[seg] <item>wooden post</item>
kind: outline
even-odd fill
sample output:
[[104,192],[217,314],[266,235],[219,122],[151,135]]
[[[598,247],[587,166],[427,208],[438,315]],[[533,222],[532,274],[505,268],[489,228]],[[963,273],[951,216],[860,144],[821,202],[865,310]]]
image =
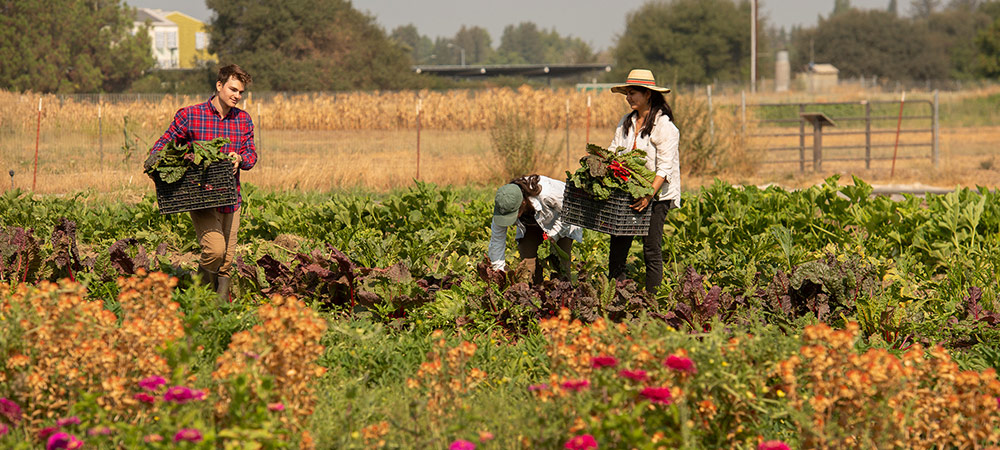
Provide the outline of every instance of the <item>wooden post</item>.
[[805,120],[802,115],[805,110],[805,104],[799,104],[800,124],[800,128],[799,132],[800,138],[800,172],[804,172],[805,170]]
[[589,136],[590,132],[591,116],[591,97],[588,93],[587,100],[587,108],[586,131],[586,144],[590,144]]
[[935,89],[933,99],[932,130],[932,162],[934,167],[938,169],[940,160],[939,145],[939,91]]
[[866,169],[870,169],[871,155],[871,107],[870,102],[867,100],[863,102],[865,107],[865,137],[866,141],[865,148],[865,163]]
[[102,115],[102,106],[100,97],[99,93],[98,114],[99,142],[99,161],[100,171],[104,172],[103,171],[103,138]]
[[814,124],[814,134],[813,139],[814,143],[813,148],[813,168],[814,172],[820,172],[822,169],[822,125],[817,123],[818,124]]
[[714,120],[712,100],[712,87],[710,84],[706,86],[707,92],[708,111],[709,125],[710,142],[714,143]]
[[262,125],[261,106],[258,102],[256,105],[257,114],[256,116],[257,122],[255,140],[256,138],[255,147],[259,151],[262,147]]
[[569,168],[570,166],[570,134],[569,130],[570,122],[570,118],[569,111],[570,113],[569,99],[567,99],[565,105],[566,131],[566,167]]
[[422,99],[418,98],[416,106],[416,180],[419,181],[420,179],[420,141],[421,123],[420,116],[422,103]]
[[40,134],[40,124],[42,108],[42,97],[39,98],[38,113],[37,125],[36,132],[36,144],[34,156],[34,166],[32,188],[33,192],[36,188],[37,177],[38,159],[39,146]]

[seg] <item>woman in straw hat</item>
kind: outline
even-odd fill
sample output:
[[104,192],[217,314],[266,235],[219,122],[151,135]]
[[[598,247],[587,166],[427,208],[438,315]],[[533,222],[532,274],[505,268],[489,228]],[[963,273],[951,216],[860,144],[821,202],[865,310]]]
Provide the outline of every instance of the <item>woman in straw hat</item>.
[[582,228],[565,223],[560,218],[565,187],[565,182],[538,175],[531,175],[516,179],[498,189],[495,200],[488,254],[493,270],[506,270],[505,252],[508,227],[516,224],[516,237],[519,254],[532,274],[532,282],[539,285],[542,281],[542,265],[537,262],[538,249],[544,240],[555,240],[560,258],[560,270],[565,275],[569,275],[572,241],[582,242]]
[[[629,74],[624,84],[614,86],[610,91],[624,95],[631,109],[619,122],[613,140],[607,149],[614,151],[621,147],[628,151],[636,149],[646,150],[646,167],[656,173],[652,188],[654,193],[638,199],[630,206],[638,212],[652,207],[649,233],[643,237],[643,254],[646,272],[645,286],[647,291],[654,294],[662,282],[663,274],[662,241],[664,223],[667,211],[680,206],[680,177],[678,148],[679,132],[673,121],[673,113],[664,96],[670,89],[656,85],[652,71],[644,69],[633,69]],[[620,279],[624,278],[625,263],[632,243],[632,236],[611,236],[609,262],[609,277]]]

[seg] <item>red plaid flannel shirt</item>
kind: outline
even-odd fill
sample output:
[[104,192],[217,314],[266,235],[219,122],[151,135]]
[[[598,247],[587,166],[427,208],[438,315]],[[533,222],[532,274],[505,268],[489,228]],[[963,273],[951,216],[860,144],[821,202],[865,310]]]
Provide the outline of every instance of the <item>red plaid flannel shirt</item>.
[[[220,118],[218,111],[212,104],[210,99],[203,103],[189,106],[178,110],[169,128],[150,150],[151,154],[158,152],[169,142],[173,141],[182,145],[194,141],[210,140],[220,137],[228,138],[230,142],[219,149],[224,153],[237,152],[242,158],[240,169],[249,170],[256,164],[257,156],[254,141],[254,129],[250,114],[238,108],[231,108],[225,118]],[[235,205],[216,208],[220,213],[233,213],[240,207],[242,200],[239,170],[236,174],[237,201]]]

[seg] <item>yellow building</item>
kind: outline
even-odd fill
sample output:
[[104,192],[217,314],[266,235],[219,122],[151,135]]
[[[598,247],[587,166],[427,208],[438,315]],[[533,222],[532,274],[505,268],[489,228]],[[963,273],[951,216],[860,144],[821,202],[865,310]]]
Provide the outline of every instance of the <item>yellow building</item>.
[[177,39],[179,68],[185,69],[197,67],[199,61],[205,61],[218,62],[218,57],[208,52],[209,38],[204,23],[181,12],[171,11],[164,14],[167,19],[177,25],[178,31]]

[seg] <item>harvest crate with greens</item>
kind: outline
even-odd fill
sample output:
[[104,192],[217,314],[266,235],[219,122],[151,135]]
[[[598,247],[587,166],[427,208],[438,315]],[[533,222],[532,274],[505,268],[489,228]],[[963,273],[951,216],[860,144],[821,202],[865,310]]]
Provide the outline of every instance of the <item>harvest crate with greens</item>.
[[644,235],[648,232],[650,213],[648,208],[641,212],[633,210],[630,206],[635,198],[640,198],[653,193],[652,183],[655,174],[645,167],[645,151],[641,150],[626,151],[620,147],[617,153],[593,144],[587,146],[588,155],[580,159],[581,168],[573,173],[567,172],[567,182],[564,197],[564,212],[567,222],[592,230],[616,236],[635,235]]
[[236,204],[236,187],[232,159],[230,154],[223,153],[219,150],[230,141],[225,138],[217,138],[210,141],[194,141],[186,145],[169,142],[160,151],[150,155],[144,163],[144,171],[153,179],[156,189],[158,206],[162,214],[167,214]]

